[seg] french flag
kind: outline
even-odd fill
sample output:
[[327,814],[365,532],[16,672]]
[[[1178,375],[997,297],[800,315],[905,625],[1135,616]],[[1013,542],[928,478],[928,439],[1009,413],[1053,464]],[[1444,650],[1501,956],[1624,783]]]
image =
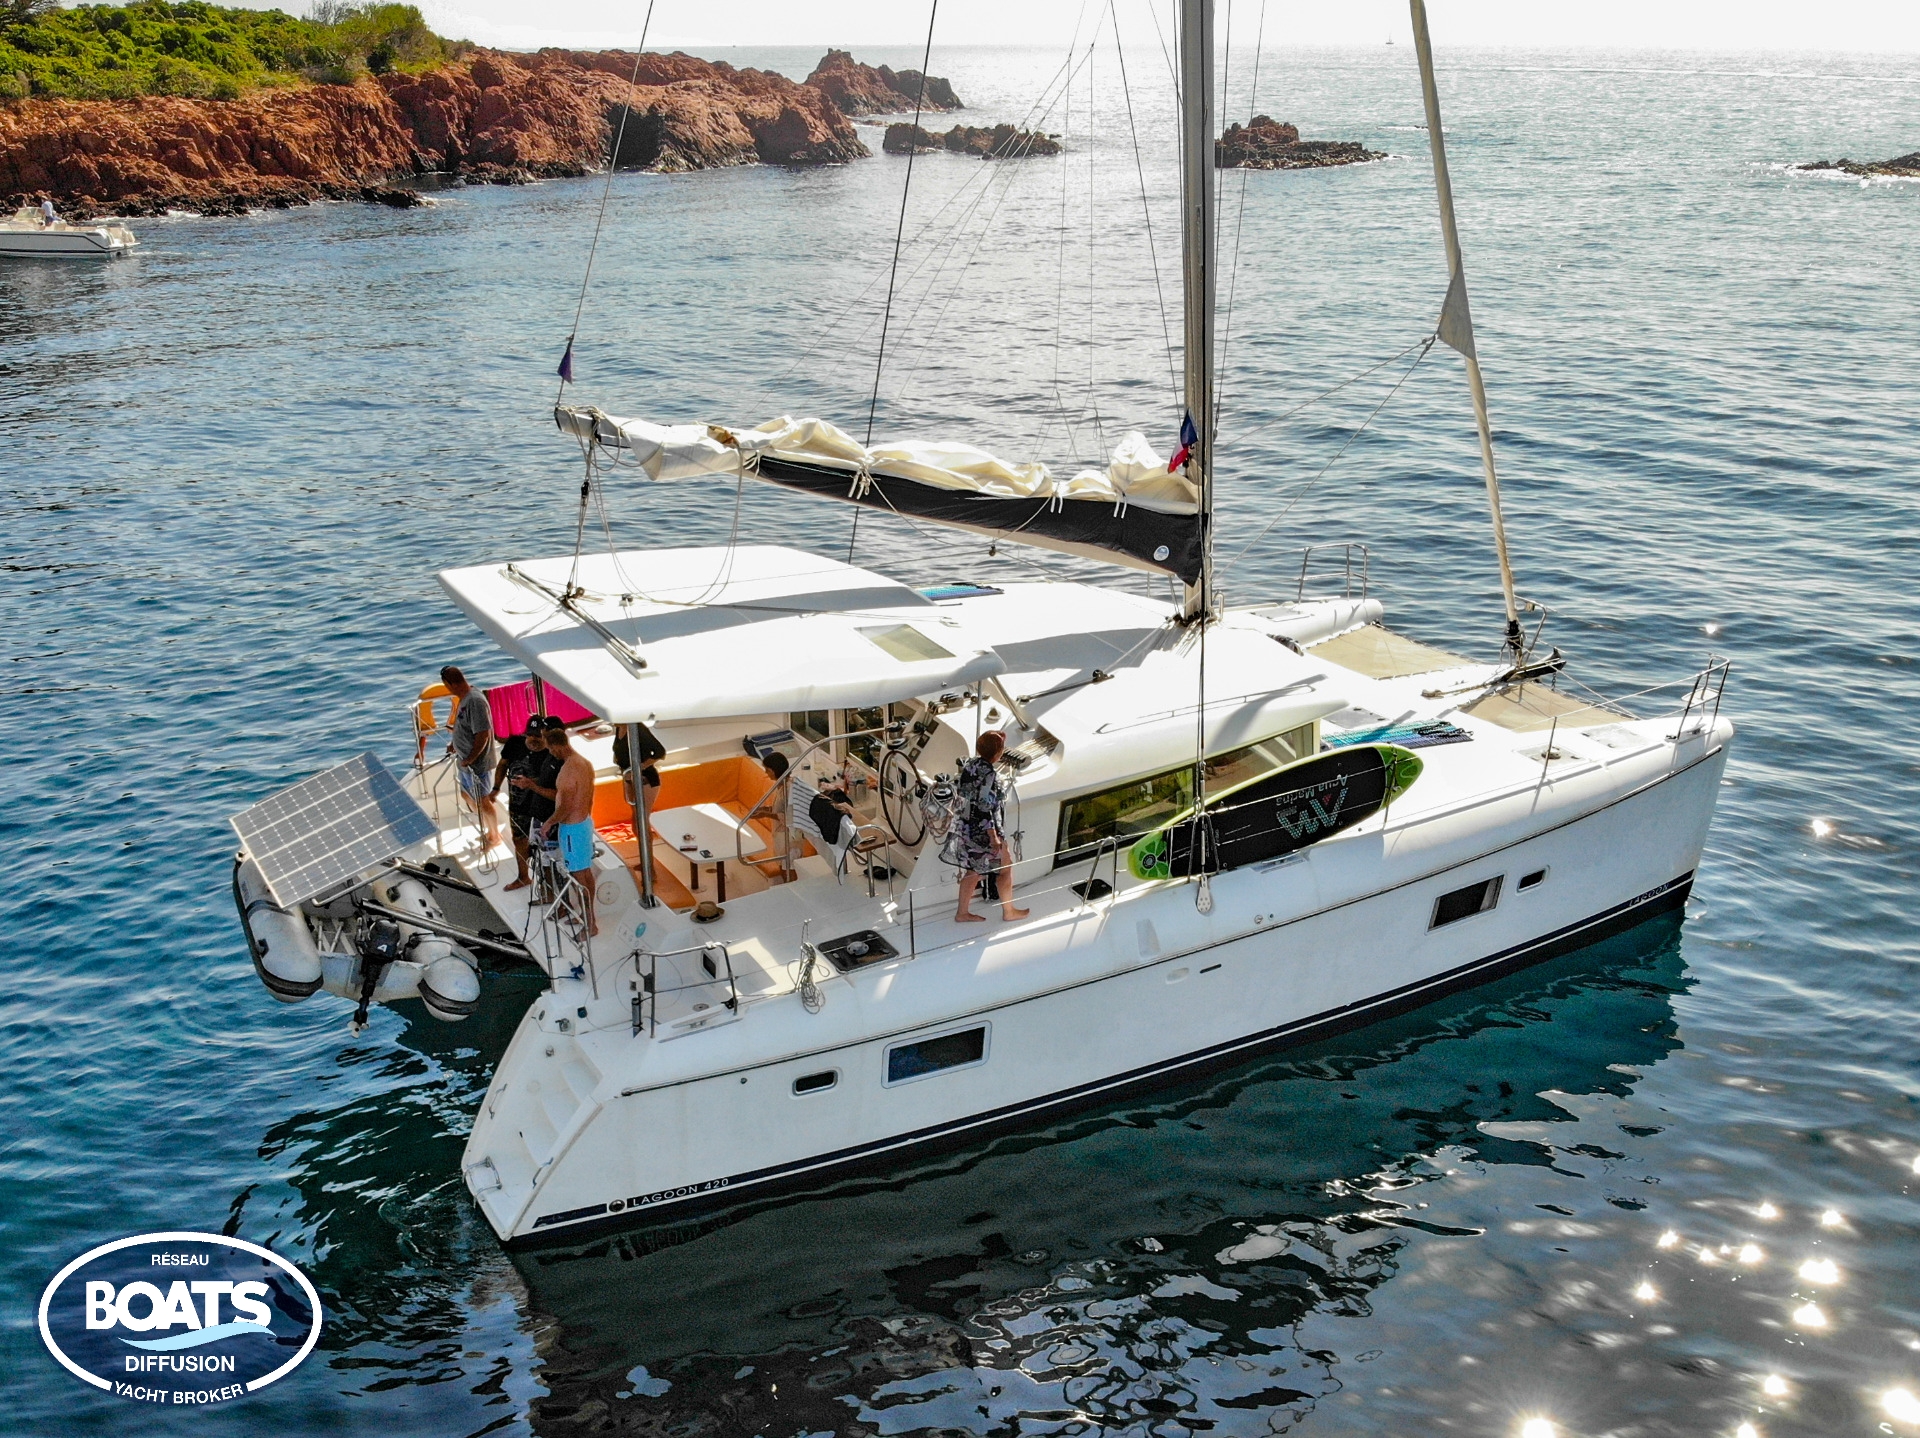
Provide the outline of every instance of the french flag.
[[1185,464],[1198,440],[1198,433],[1190,412],[1184,416],[1179,435],[1179,447],[1175,453],[1167,462],[1166,468],[1170,471],[1176,471]]

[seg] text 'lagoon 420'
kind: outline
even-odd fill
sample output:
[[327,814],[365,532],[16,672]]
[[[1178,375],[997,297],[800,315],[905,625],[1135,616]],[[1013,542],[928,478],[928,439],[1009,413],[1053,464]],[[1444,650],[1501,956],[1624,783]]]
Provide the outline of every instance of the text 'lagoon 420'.
[[[1183,0],[1180,33],[1186,434],[1171,464],[1130,434],[1106,467],[1063,478],[962,443],[864,442],[819,419],[667,426],[561,405],[555,418],[587,456],[583,506],[619,481],[770,484],[1167,577],[1164,600],[1080,582],[912,585],[794,547],[736,544],[518,558],[443,572],[445,592],[529,679],[488,692],[493,735],[517,734],[532,715],[562,724],[584,827],[558,852],[535,840],[524,885],[506,826],[462,791],[464,754],[435,761],[436,688],[419,699],[415,764],[404,778],[361,755],[239,815],[234,887],[258,974],[277,998],[295,1002],[323,988],[359,1006],[418,998],[441,1020],[472,1013],[497,967],[536,964],[548,976],[494,1072],[462,1161],[471,1195],[504,1241],[534,1241],[807,1185],[1004,1129],[1394,1013],[1589,943],[1685,902],[1733,736],[1718,708],[1727,665],[1712,660],[1662,717],[1638,717],[1571,684],[1558,651],[1537,657],[1513,591],[1421,0],[1411,0],[1450,279],[1435,337],[1466,361],[1507,604],[1498,660],[1478,663],[1395,634],[1351,552],[1335,590],[1227,606],[1215,590],[1213,556],[1215,222],[1212,5]],[[968,841],[987,759],[1010,871],[986,878]],[[975,885],[986,922],[961,919]]]

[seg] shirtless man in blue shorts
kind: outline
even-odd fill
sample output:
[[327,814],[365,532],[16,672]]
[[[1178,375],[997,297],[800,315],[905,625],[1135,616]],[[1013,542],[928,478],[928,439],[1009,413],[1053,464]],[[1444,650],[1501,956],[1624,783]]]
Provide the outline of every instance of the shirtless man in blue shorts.
[[596,879],[592,864],[594,841],[593,817],[594,770],[582,753],[572,749],[565,726],[550,718],[546,732],[548,752],[562,759],[561,768],[555,783],[553,813],[541,828],[557,837],[563,864],[583,892],[587,911],[582,917],[588,936],[598,935],[595,913]]

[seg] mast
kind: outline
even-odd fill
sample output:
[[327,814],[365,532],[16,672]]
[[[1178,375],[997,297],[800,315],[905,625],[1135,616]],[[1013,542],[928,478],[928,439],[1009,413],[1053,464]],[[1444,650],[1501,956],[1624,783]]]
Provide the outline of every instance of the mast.
[[1437,329],[1438,337],[1464,357],[1474,407],[1505,606],[1506,624],[1504,644],[1511,661],[1517,664],[1522,656],[1522,639],[1491,437],[1490,421],[1482,375],[1478,363],[1449,177],[1424,0],[1409,0],[1435,175],[1437,198],[1450,275],[1450,282]]
[[1214,203],[1215,175],[1213,82],[1214,33],[1212,0],[1180,0],[1182,231],[1184,321],[1185,403],[1198,435],[1187,462],[1187,471],[1198,478],[1203,552],[1199,582],[1186,586],[1183,618],[1204,618],[1213,603],[1212,554],[1214,407],[1215,246]]

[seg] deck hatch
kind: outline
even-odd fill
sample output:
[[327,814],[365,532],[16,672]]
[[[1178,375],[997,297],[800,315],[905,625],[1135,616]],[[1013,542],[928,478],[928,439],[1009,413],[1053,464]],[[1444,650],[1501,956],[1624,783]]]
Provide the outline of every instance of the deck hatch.
[[843,973],[898,957],[899,951],[886,939],[876,931],[868,929],[821,942],[818,946],[819,952],[831,961],[836,969]]

